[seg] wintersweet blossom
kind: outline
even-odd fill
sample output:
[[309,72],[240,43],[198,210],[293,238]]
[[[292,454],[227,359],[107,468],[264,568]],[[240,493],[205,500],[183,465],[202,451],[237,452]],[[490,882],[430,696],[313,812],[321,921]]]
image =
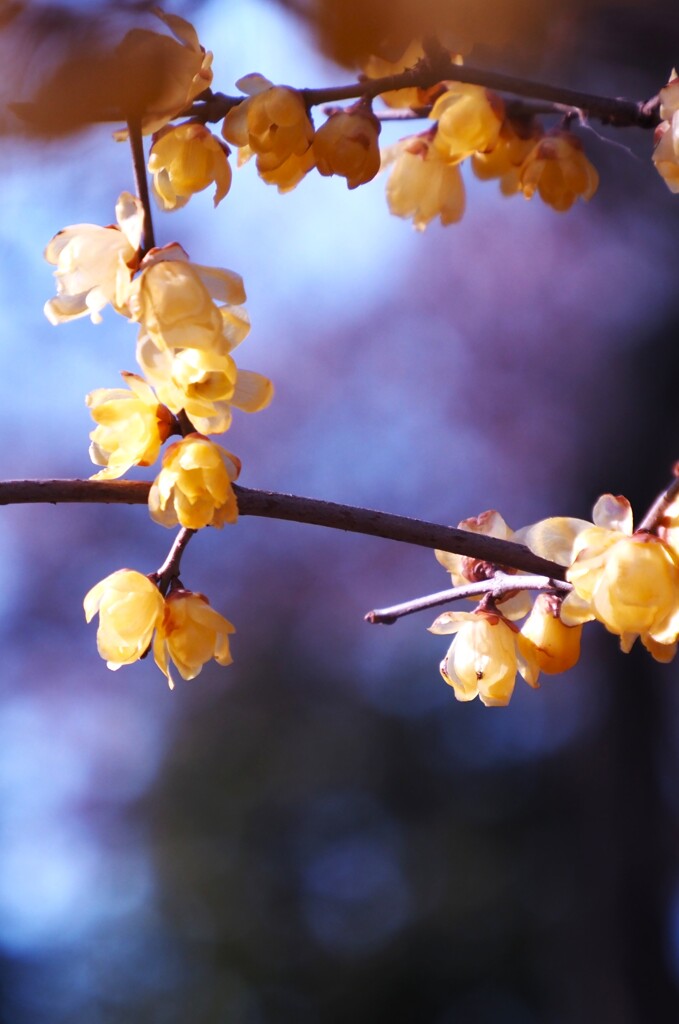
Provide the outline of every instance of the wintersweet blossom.
[[313,152],[311,148],[314,132],[302,95],[295,89],[285,86],[277,86],[256,72],[240,79],[235,85],[249,97],[230,109],[223,122],[222,134],[226,140],[256,155],[257,170],[267,183],[276,183],[282,192],[294,186],[313,165]]
[[445,159],[432,143],[432,134],[429,132],[402,140],[382,153],[382,168],[394,163],[386,188],[386,195],[390,212],[396,216],[412,219],[414,228],[422,231],[432,219],[438,217],[444,226],[460,220],[465,210],[465,190],[459,167]]
[[347,178],[348,189],[353,189],[375,177],[380,168],[380,155],[378,143],[381,124],[370,109],[360,105],[349,111],[342,111],[332,114],[316,133],[313,144],[316,166],[322,176],[338,175]]
[[679,556],[675,548],[655,534],[633,531],[632,510],[626,498],[604,495],[595,504],[592,523],[564,517],[548,519],[519,531],[517,538],[537,553],[568,567],[566,578],[573,586],[573,591],[565,598],[561,610],[561,618],[565,625],[576,625],[597,619],[612,633],[619,635],[622,650],[628,652],[638,636],[657,661],[669,661],[675,655],[679,633]]
[[538,594],[530,614],[521,628],[521,636],[533,645],[535,657],[540,670],[548,674],[561,673],[573,667],[579,660],[582,629],[582,625],[566,626],[560,617],[561,598],[551,594]]
[[478,696],[485,706],[503,706],[508,704],[514,689],[517,672],[533,687],[537,686],[539,668],[532,644],[521,636],[516,628],[499,613],[485,610],[473,612],[445,612],[437,618],[429,630],[436,634],[456,634],[440,667],[443,678],[453,688],[456,698],[461,701],[470,701]]
[[240,472],[241,464],[235,455],[198,433],[193,433],[169,446],[163,457],[161,472],[152,485],[149,495],[149,510],[153,520],[166,527],[180,526],[198,530],[209,525],[217,527],[237,521],[238,511],[236,497],[232,487]]
[[115,209],[117,225],[103,227],[91,224],[78,224],[65,228],[52,238],[45,251],[45,259],[56,266],[57,296],[44,305],[45,315],[53,325],[89,315],[93,323],[102,322],[100,311],[110,302],[119,313],[123,311],[126,292],[137,261],[143,230],[144,212],[140,201],[126,191],[120,195]]
[[[417,40],[410,43],[399,59],[392,61],[373,55],[369,57],[363,68],[365,76],[370,79],[381,78],[393,75],[415,66],[424,56],[424,51],[421,41]],[[390,91],[380,94],[380,98],[389,106],[399,108],[411,108],[424,106],[428,101],[427,91],[414,87]]]
[[86,402],[93,418],[98,425],[91,433],[90,458],[95,465],[106,467],[94,475],[90,479],[114,479],[120,477],[133,465],[149,466],[157,459],[161,446],[172,431],[174,418],[170,410],[159,402],[151,387],[135,373],[123,372],[122,376],[129,389],[97,389],[87,395]]
[[91,621],[95,614],[99,613],[99,624],[97,634],[98,651],[110,669],[115,670],[142,658],[150,646],[153,633],[162,621],[164,609],[164,600],[158,589],[149,578],[133,570],[123,569],[115,572],[98,583],[89,591],[84,600],[84,608],[87,622]]
[[[122,77],[127,66],[135,72],[141,67],[160,79],[160,87],[156,90],[151,103],[143,113],[141,124],[143,134],[153,134],[189,107],[193,101],[212,84],[212,53],[201,46],[195,29],[191,23],[176,15],[168,14],[156,7],[152,11],[165,25],[173,35],[168,35],[144,29],[134,28],[123,38],[116,51]],[[127,138],[127,130],[123,129],[114,134],[117,139]]]
[[[246,299],[242,279],[238,274],[225,269],[206,267],[189,262],[187,254],[177,243],[151,250],[142,261],[141,271],[129,286],[127,293],[127,307],[130,319],[141,324],[143,331],[151,336],[158,347],[177,348],[224,348],[225,328],[233,326],[228,307],[237,306]],[[218,306],[216,302],[225,303],[226,307]]]
[[501,194],[508,196],[520,191],[520,172],[522,164],[534,148],[538,140],[545,133],[535,120],[527,125],[507,119],[503,122],[497,142],[491,149],[485,152],[475,152],[470,159],[473,173],[481,180],[499,179]]
[[435,101],[429,116],[438,122],[434,141],[434,145],[444,159],[457,164],[475,152],[491,150],[497,143],[505,115],[504,103],[496,94],[480,86],[457,83],[451,86]]
[[679,192],[679,80],[674,69],[668,83],[659,93],[661,122],[656,129],[655,136],[655,147],[652,158],[657,169],[665,181],[669,189],[674,193]]
[[585,155],[581,142],[577,137],[566,131],[554,131],[544,136],[526,157],[519,173],[520,187],[525,197],[529,200],[537,191],[544,202],[559,212],[566,212],[579,197],[587,201],[592,198],[597,189],[599,181],[598,173]]
[[265,409],[273,397],[273,383],[261,374],[238,368],[226,349],[186,349],[175,351],[157,345],[149,335],[141,335],[137,347],[137,359],[146,376],[156,389],[159,398],[174,414],[183,410],[200,433],[222,433],[230,428],[232,417],[232,406],[249,413]]
[[228,192],[232,182],[232,174],[228,159],[229,148],[202,124],[194,122],[187,122],[180,125],[167,126],[154,136],[147,165],[152,177],[152,187],[154,195],[161,209],[168,211],[185,206],[191,196],[215,184],[214,205],[218,205]]
[[195,678],[207,661],[213,659],[223,667],[232,663],[228,636],[236,631],[234,626],[211,607],[205,595],[177,588],[169,593],[165,601],[164,613],[153,642],[153,651],[156,664],[167,677],[170,688],[174,687],[169,661],[173,662],[182,677],[188,680]]

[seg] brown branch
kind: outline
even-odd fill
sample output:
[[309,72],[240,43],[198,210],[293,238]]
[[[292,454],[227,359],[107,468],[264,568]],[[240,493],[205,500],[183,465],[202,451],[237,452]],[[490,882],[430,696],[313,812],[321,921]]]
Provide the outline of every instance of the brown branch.
[[137,196],[142,204],[144,211],[144,235],[142,243],[142,255],[155,246],[155,241],[150,200],[141,126],[139,119],[134,120],[130,119],[127,123],[131,150]]
[[658,496],[641,521],[635,532],[641,532],[654,533],[661,523],[666,511],[679,494],[679,462],[675,466],[675,478],[662,493]]
[[165,595],[171,583],[179,577],[181,561],[185,550],[192,537],[198,531],[184,527],[178,533],[163,564],[153,575],[161,593]]
[[365,615],[365,620],[372,624],[393,624],[398,618],[458,600],[471,598],[486,594],[494,600],[498,600],[510,593],[522,590],[533,590],[543,592],[557,592],[568,593],[572,588],[570,584],[544,575],[534,575],[518,576],[499,572],[489,579],[467,584],[421,597],[383,609],[372,610]]
[[[565,567],[534,554],[523,545],[424,521],[363,508],[292,495],[257,490],[234,485],[240,514],[298,522],[358,533],[451,552],[532,573],[544,574],[550,578],[564,580]],[[61,502],[143,504],[147,503],[150,484],[146,482],[120,481],[68,480],[67,479],[0,481],[0,505],[23,503],[57,503]]]

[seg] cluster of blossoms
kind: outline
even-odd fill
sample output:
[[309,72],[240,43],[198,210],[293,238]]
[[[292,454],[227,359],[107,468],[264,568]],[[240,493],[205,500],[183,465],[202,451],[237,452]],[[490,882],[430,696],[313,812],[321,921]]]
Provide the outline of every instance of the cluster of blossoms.
[[[509,591],[494,600],[483,599],[475,612],[446,612],[439,616],[430,629],[433,633],[456,635],[441,665],[441,673],[459,700],[467,701],[479,696],[484,705],[507,705],[513,692],[517,671],[534,688],[540,672],[559,673],[573,666],[579,658],[581,628],[594,619],[619,638],[622,651],[629,652],[637,637],[657,661],[668,662],[676,656],[679,639],[679,500],[670,502],[655,526],[634,530],[631,506],[625,497],[604,495],[595,503],[592,522],[566,517],[553,517],[512,533],[498,512],[488,512],[459,524],[460,528],[526,545],[531,551],[564,567],[570,593],[540,593],[531,609],[527,591]],[[478,560],[438,551],[437,558],[450,573],[455,586],[492,578],[499,567]],[[515,623],[529,613],[520,629]]]
[[[188,531],[235,522],[239,512],[233,484],[242,468],[238,457],[205,435],[224,433],[231,425],[233,408],[253,413],[266,407],[274,394],[271,382],[262,375],[238,368],[232,354],[249,332],[242,278],[232,271],[195,264],[178,243],[143,250],[147,214],[140,200],[125,192],[118,199],[115,225],[78,224],[63,229],[47,244],[46,259],[56,266],[57,295],[46,303],[45,314],[54,325],[89,315],[96,324],[106,304],[139,329],[136,358],[142,373],[123,372],[124,388],[98,388],[86,400],[96,425],[90,436],[90,458],[100,469],[92,479],[118,479],[132,467],[153,465],[171,434],[181,437],[165,449],[160,470],[150,488],[149,509],[152,520],[168,528],[179,526]],[[178,577],[178,562],[171,572],[146,575],[128,569],[117,571],[93,587],[84,600],[87,620],[99,613],[98,648],[111,669],[141,659],[152,646],[155,660],[172,685],[169,658],[184,678],[192,679],[212,656],[222,665],[230,662],[228,638],[234,627],[211,608],[204,596],[185,590]],[[215,181],[218,198],[227,191],[230,178],[225,153],[199,125],[171,127],[166,123],[211,81],[210,60],[199,45],[192,27],[181,19],[162,16],[177,39],[160,35],[177,49],[176,75],[172,79],[173,95],[142,126],[156,133],[148,168],[162,207],[171,210],[183,204],[193,192]]]

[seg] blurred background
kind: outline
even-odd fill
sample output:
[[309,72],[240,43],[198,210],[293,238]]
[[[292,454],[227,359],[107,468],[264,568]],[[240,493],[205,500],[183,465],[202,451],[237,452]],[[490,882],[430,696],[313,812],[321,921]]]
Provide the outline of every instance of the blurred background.
[[[243,518],[234,529],[201,532],[186,554],[182,578],[236,624],[233,667],[210,666],[171,693],[148,661],[111,674],[96,655],[95,628],[84,624],[81,598],[95,582],[122,566],[150,573],[163,561],[173,535],[151,524],[144,507],[42,506],[2,508],[0,767],[0,885],[1,1019],[9,1024],[333,1024],[401,1019],[418,1024],[643,1024],[679,1020],[678,672],[636,651],[623,657],[614,637],[590,626],[579,667],[532,692],[520,679],[508,709],[458,704],[437,673],[447,640],[427,634],[431,613],[384,627],[364,624],[364,612],[449,585],[432,552],[296,524]],[[587,517],[599,493],[625,493],[639,517],[668,481],[677,456],[678,295],[676,246],[679,206],[651,165],[651,133],[593,128],[580,134],[602,178],[598,195],[564,215],[466,176],[469,206],[461,224],[419,233],[387,212],[383,176],[349,194],[343,181],[311,175],[282,198],[246,165],[216,213],[207,192],[155,223],[159,243],[179,240],[196,262],[232,268],[244,276],[253,327],[239,362],[274,379],[277,397],[267,412],[237,418],[225,443],[243,459],[242,484],[352,503],[449,524],[496,507],[514,529],[554,513]],[[459,38],[470,62],[605,95],[649,98],[666,82],[676,56],[674,4],[666,3],[396,3],[313,0],[174,3],[171,11],[192,19],[214,59],[214,88],[233,93],[235,80],[252,70],[298,87],[348,82],[375,41],[434,25]],[[41,312],[55,285],[41,251],[58,229],[79,222],[111,224],[118,192],[134,187],[127,145],[111,141],[111,126],[74,129],[54,115],[54,135],[29,138],[3,113],[0,303],[3,310],[3,477],[89,476],[87,391],[117,385],[119,370],[134,369],[135,330],[109,309],[99,327],[83,320],[54,329]],[[92,52],[131,24],[151,24],[141,5],[6,3],[0,6],[3,102],[29,99],[70,54]],[[382,132],[385,144],[405,133],[392,124]]]

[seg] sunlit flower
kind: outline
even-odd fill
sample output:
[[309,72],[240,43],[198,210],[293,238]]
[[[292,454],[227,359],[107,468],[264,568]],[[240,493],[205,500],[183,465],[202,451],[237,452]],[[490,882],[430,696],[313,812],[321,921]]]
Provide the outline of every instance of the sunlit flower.
[[224,315],[218,302],[227,304],[226,313],[229,306],[241,304],[245,298],[242,278],[232,271],[202,266],[189,262],[187,255],[177,243],[150,251],[143,260],[141,270],[128,289],[127,302],[130,319],[140,322],[144,331],[150,335],[159,347],[178,348],[224,349],[225,327],[233,326],[231,317]]
[[236,84],[249,97],[229,110],[224,120],[222,132],[226,140],[255,154],[258,171],[266,182],[277,184],[282,192],[293,187],[313,165],[313,153],[310,149],[314,135],[314,130],[301,94],[295,89],[285,86],[276,86],[260,74],[251,74],[239,80]]
[[504,118],[504,103],[496,94],[480,86],[457,83],[451,86],[436,100],[429,116],[438,122],[433,145],[444,159],[457,164],[475,152],[491,150],[497,143]]
[[544,136],[527,156],[520,170],[520,187],[525,197],[530,199],[537,191],[544,202],[560,212],[568,211],[579,196],[586,201],[592,198],[598,187],[599,177],[596,170],[586,157],[581,142],[576,136],[564,131],[556,131]]
[[[492,578],[500,567],[498,564],[455,553],[436,550],[435,555],[440,564],[451,574],[451,584],[455,587]],[[503,541],[514,541],[514,533],[506,523],[500,513],[494,510],[488,510],[475,517],[468,518],[459,523],[456,528]],[[520,618],[527,614],[531,606],[531,597],[527,591],[520,591],[501,600],[503,617],[513,619]],[[512,572],[508,567],[502,567],[504,572]]]
[[186,349],[174,351],[156,345],[149,335],[141,335],[137,349],[137,358],[146,376],[156,389],[159,399],[176,414],[183,410],[200,433],[218,433],[226,431],[231,423],[233,406],[249,413],[265,409],[273,397],[273,386],[270,380],[260,374],[238,368],[228,352],[211,349]]
[[503,195],[513,195],[521,189],[520,170],[525,159],[534,148],[538,139],[543,135],[542,129],[537,122],[532,122],[528,125],[513,122],[508,119],[503,122],[496,144],[487,152],[475,152],[470,159],[473,173],[481,180],[499,179],[500,189]]
[[92,479],[112,479],[120,477],[133,465],[149,466],[157,459],[161,446],[172,431],[173,417],[169,409],[161,404],[151,388],[142,378],[132,373],[123,371],[122,375],[129,389],[98,389],[87,395],[86,402],[93,418],[98,425],[91,433],[90,457],[95,464],[106,468],[93,475]]
[[142,237],[144,213],[141,203],[129,193],[123,191],[116,205],[117,226],[102,227],[91,224],[79,224],[65,228],[52,238],[45,251],[45,259],[56,266],[57,296],[45,303],[44,312],[50,323],[57,324],[88,315],[94,323],[102,322],[100,312],[109,302],[120,313],[132,274],[135,268]]
[[316,164],[319,173],[325,176],[338,175],[346,178],[349,189],[353,189],[375,177],[380,168],[380,155],[378,143],[380,124],[372,112],[364,107],[359,106],[353,110],[333,113],[316,133],[313,144]]
[[669,189],[674,193],[679,192],[679,80],[674,69],[668,83],[659,93],[660,103],[660,115],[662,119],[655,132],[655,147],[652,158],[658,171],[665,181]]
[[673,548],[658,536],[644,532],[633,532],[632,511],[626,498],[603,495],[594,506],[593,523],[564,517],[548,519],[518,532],[517,538],[538,554],[569,567],[565,577],[574,587],[562,604],[561,619],[567,625],[578,625],[597,618],[610,632],[619,635],[622,651],[629,651],[638,636],[657,660],[668,661],[674,656],[679,630],[679,561]]
[[198,530],[209,525],[221,528],[225,523],[234,523],[238,516],[237,500],[232,485],[240,473],[240,461],[224,448],[195,432],[169,446],[163,457],[162,469],[151,488],[149,496],[149,510],[153,520],[166,527],[180,526]]
[[461,220],[465,206],[465,190],[459,167],[447,161],[432,144],[431,132],[405,139],[382,153],[382,167],[394,163],[386,187],[387,202],[391,213],[402,218],[412,218],[415,229],[423,230],[430,221],[438,216],[443,226]]
[[550,674],[561,673],[573,667],[579,660],[582,625],[567,626],[561,620],[559,611],[561,602],[561,598],[548,594],[538,594],[530,614],[520,631],[520,641],[525,640],[532,644],[535,659],[541,671]]
[[498,613],[487,611],[471,612],[446,612],[439,616],[430,628],[430,632],[438,634],[456,634],[440,667],[443,678],[454,690],[456,698],[461,701],[469,701],[478,696],[485,706],[503,706],[508,704],[513,692],[517,671],[533,688],[538,684],[539,668],[530,644],[521,643],[518,631]]
[[173,210],[185,205],[191,196],[215,183],[214,206],[218,205],[228,192],[231,184],[232,174],[228,161],[228,148],[201,123],[188,122],[183,124],[164,128],[153,139],[148,162],[148,169],[152,176],[152,189],[162,210]]
[[197,676],[206,662],[212,659],[225,666],[232,663],[228,637],[235,632],[234,626],[211,607],[205,595],[180,589],[170,591],[165,601],[164,613],[153,642],[153,652],[156,663],[166,676],[170,687],[174,686],[169,664],[170,658],[183,678],[189,680]]
[[[387,77],[401,72],[415,66],[424,55],[424,51],[420,40],[414,40],[396,61],[392,61],[376,56],[370,56],[363,69],[367,78],[371,79]],[[427,102],[427,91],[417,88],[405,88],[379,94],[380,98],[389,106],[399,108],[410,108],[424,106]]]
[[164,600],[157,587],[147,577],[133,570],[124,569],[113,573],[98,583],[89,591],[84,600],[84,607],[87,623],[99,612],[99,624],[97,634],[98,651],[110,669],[114,670],[141,659],[150,646],[153,633],[162,621],[164,606]]
[[[171,36],[143,29],[135,28],[128,32],[117,48],[117,57],[120,67],[120,75],[124,76],[126,66],[134,70],[144,67],[149,75],[155,75],[163,86],[155,91],[151,104],[143,112],[141,123],[143,135],[154,133],[187,109],[198,96],[211,86],[213,77],[211,52],[207,52],[201,45],[194,27],[186,20],[176,15],[168,14],[156,7],[152,11],[170,29]],[[127,130],[123,129],[114,134],[117,139],[127,138]]]

